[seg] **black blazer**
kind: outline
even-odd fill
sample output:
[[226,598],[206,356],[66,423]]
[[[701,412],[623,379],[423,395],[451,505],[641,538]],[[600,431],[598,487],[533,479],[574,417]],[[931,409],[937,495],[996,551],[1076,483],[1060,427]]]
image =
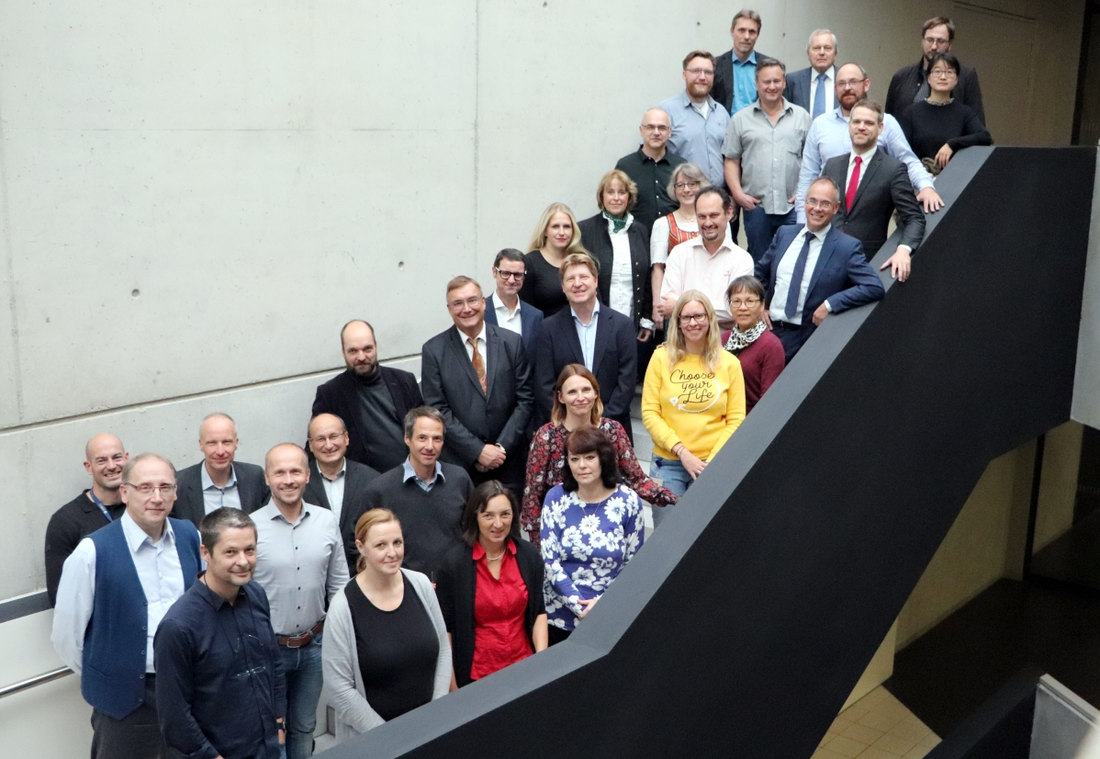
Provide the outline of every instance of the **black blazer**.
[[[358,403],[356,383],[349,369],[317,387],[311,414],[331,413],[341,418],[346,425],[349,435],[347,458],[380,470],[387,468],[376,466],[377,462],[368,461],[364,440],[370,432],[360,429],[359,415],[351,404]],[[380,365],[382,378],[389,390],[400,419],[403,420],[408,411],[424,403],[414,375],[406,371]]]
[[[605,416],[619,422],[630,435],[632,430],[630,416],[630,405],[633,399],[637,376],[637,342],[634,327],[629,318],[601,304],[598,314],[593,370],[599,384]],[[553,398],[553,388],[560,373],[567,363],[585,364],[571,309],[567,308],[544,321],[535,362],[535,394],[540,426],[549,421]]]
[[[177,472],[177,499],[172,511],[172,516],[179,519],[186,519],[198,526],[205,515],[205,508],[201,478],[201,468],[205,462],[200,462]],[[271,495],[265,480],[263,469],[258,465],[234,461],[233,466],[237,482],[238,491],[243,511],[250,513],[262,507]]]
[[[732,116],[733,95],[732,64],[734,55],[732,49],[717,57],[714,62],[715,69],[714,82],[710,96],[723,105]],[[772,57],[755,50],[757,63],[763,57]]]
[[[650,318],[652,313],[652,300],[649,243],[650,231],[635,221],[627,230],[632,268],[633,300],[633,323],[636,331],[641,318]],[[607,221],[601,213],[578,223],[583,245],[599,263],[598,291],[601,304],[609,304],[614,253],[607,227]]]
[[[51,516],[45,533],[45,562],[47,594],[50,606],[54,606],[64,562],[83,538],[109,523],[96,504],[91,501],[85,490],[72,501],[64,505]],[[125,503],[105,506],[112,520],[120,518],[125,509]]]
[[[897,118],[913,103],[926,77],[922,61],[900,69],[892,76],[885,103],[885,111]],[[960,74],[952,95],[953,99],[971,108],[985,125],[985,116],[980,86],[976,70],[967,66],[961,66]]]
[[[454,547],[446,556],[442,567],[437,574],[436,593],[448,632],[453,636],[452,651],[455,676],[459,687],[469,684],[474,652],[476,622],[474,614],[476,591],[477,567],[472,558],[472,549],[465,545]],[[537,548],[523,540],[512,541],[516,548],[516,558],[521,576],[527,586],[528,600],[524,618],[524,630],[533,650],[532,632],[537,617],[546,613],[543,592],[544,564]]]
[[[541,310],[521,299],[519,303],[521,322],[521,337],[524,349],[530,359],[534,352],[544,316]],[[496,305],[493,293],[486,297],[485,323],[495,326],[499,326],[495,309]]]
[[[354,578],[356,562],[359,554],[355,546],[355,527],[359,518],[366,509],[365,491],[370,482],[381,474],[373,468],[345,458],[344,491],[339,526],[350,573]],[[332,511],[316,460],[311,460],[310,465],[310,479],[303,494],[303,501]]]
[[[531,369],[519,335],[494,325],[486,325],[487,356],[483,357],[486,362],[487,392],[483,391],[466,351],[465,338],[454,325],[426,342],[422,349],[422,383],[425,402],[442,412],[446,426],[443,460],[466,468],[476,483],[491,477],[514,484],[524,481],[528,440],[525,434],[534,404]],[[507,459],[501,467],[488,473],[477,472],[473,467],[485,444],[499,444],[505,448]]]
[[846,211],[847,176],[850,154],[846,153],[825,161],[822,175],[833,179],[840,189],[840,205],[831,225],[862,242],[868,260],[872,259],[884,244],[888,235],[888,224],[896,207],[899,214],[900,244],[908,245],[914,252],[923,238],[925,227],[925,217],[914,193],[905,165],[897,159],[886,154],[880,147],[875,153],[868,165],[862,167],[863,173],[850,211]]

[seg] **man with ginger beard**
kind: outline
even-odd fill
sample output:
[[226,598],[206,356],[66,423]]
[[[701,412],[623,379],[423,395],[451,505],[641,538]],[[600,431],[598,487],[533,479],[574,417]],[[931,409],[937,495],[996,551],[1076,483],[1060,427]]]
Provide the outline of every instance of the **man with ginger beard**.
[[401,464],[406,450],[403,438],[403,419],[410,409],[420,406],[423,401],[416,379],[410,372],[379,365],[377,346],[373,328],[364,320],[352,320],[345,325],[341,332],[342,351],[347,371],[318,386],[312,409],[312,417],[327,412],[340,417],[347,426],[349,440],[347,458],[383,472]]
[[64,562],[84,537],[119,518],[125,509],[120,492],[122,481],[121,472],[129,457],[120,439],[112,434],[102,433],[92,438],[86,443],[84,468],[92,476],[92,486],[55,512],[48,523],[45,538],[45,562],[47,593],[50,605],[54,605]]
[[349,574],[338,524],[332,511],[303,502],[303,494],[311,475],[305,451],[291,442],[275,445],[266,455],[264,474],[271,491],[271,501],[252,515],[257,534],[257,555],[255,579],[264,589],[270,603],[272,628],[275,632],[286,680],[286,739],[287,759],[301,759],[312,756],[316,713],[322,687],[321,648],[325,615],[328,603],[349,582]]

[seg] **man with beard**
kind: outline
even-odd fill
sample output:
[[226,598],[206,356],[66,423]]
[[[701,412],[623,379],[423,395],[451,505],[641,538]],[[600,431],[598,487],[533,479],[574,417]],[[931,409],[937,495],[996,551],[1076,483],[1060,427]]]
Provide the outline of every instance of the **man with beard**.
[[676,300],[684,291],[694,289],[705,293],[715,310],[722,329],[732,329],[733,319],[726,297],[726,292],[731,282],[739,277],[752,274],[754,265],[750,254],[737,246],[730,234],[729,221],[735,212],[732,197],[722,188],[707,187],[696,196],[695,207],[700,236],[677,245],[669,254],[664,280],[662,285],[660,311],[666,319],[670,316]]
[[[931,62],[936,55],[950,52],[955,34],[955,26],[949,18],[937,16],[926,21],[922,28],[922,57],[919,62],[902,68],[894,74],[889,87],[885,105],[885,112],[899,118],[905,110],[914,103],[925,99],[931,94],[928,81]],[[971,108],[984,125],[985,119],[981,92],[977,72],[971,67],[961,66],[956,85],[952,92],[952,99]]]
[[317,707],[322,687],[321,643],[326,610],[329,602],[350,580],[338,523],[331,510],[304,503],[302,496],[311,473],[305,451],[293,443],[283,443],[272,448],[265,457],[265,478],[271,490],[271,501],[252,515],[257,534],[255,579],[263,588],[269,598],[271,626],[275,632],[286,680],[286,759],[301,759],[312,756]]
[[171,755],[233,759],[280,759],[285,735],[286,689],[280,654],[270,622],[270,608],[264,589],[252,580],[256,562],[256,529],[252,520],[241,510],[225,507],[208,514],[200,523],[201,555],[208,568],[170,609],[158,629],[154,643],[159,724]]
[[[854,63],[846,63],[837,71],[836,92],[838,107],[814,120],[806,137],[795,205],[798,223],[806,223],[804,203],[809,185],[820,175],[827,159],[851,153],[851,141],[848,124],[852,109],[856,103],[865,98],[871,83],[863,67]],[[883,130],[878,142],[879,149],[905,164],[910,182],[926,214],[942,209],[943,201],[933,187],[933,179],[912,150],[897,120],[893,116],[885,115]]]
[[379,365],[375,335],[370,323],[360,320],[352,320],[346,324],[341,332],[342,351],[347,367],[346,371],[318,387],[312,409],[312,417],[326,412],[338,416],[346,423],[349,439],[347,457],[381,472],[394,468],[404,461],[406,450],[403,433],[403,420],[408,411],[423,404],[422,396],[414,376],[409,372]]
[[668,149],[702,169],[712,184],[725,188],[724,165],[722,147],[729,119],[728,111],[711,96],[715,73],[714,57],[708,52],[697,50],[686,55],[682,65],[685,91],[660,103],[659,108],[669,115],[671,122],[671,135],[667,143]]
[[64,562],[83,538],[120,517],[125,508],[120,492],[122,481],[121,472],[129,457],[119,437],[104,433],[95,436],[87,442],[84,468],[92,477],[92,486],[55,512],[48,523],[45,539],[45,561],[47,592],[50,606],[54,605]]

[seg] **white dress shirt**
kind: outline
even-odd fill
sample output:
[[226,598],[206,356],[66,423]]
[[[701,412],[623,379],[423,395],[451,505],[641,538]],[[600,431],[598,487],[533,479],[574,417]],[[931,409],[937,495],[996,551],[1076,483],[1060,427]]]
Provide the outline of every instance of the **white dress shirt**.
[[851,185],[852,176],[856,165],[855,160],[857,156],[861,158],[860,173],[856,186],[858,192],[858,187],[866,173],[871,160],[877,151],[877,146],[862,154],[857,154],[854,150],[850,152],[849,160],[844,189],[842,195],[841,202],[845,202],[845,196]]
[[[184,592],[184,580],[172,523],[166,520],[164,534],[155,543],[125,511],[120,519],[125,539],[147,602],[147,621],[146,672],[154,672],[153,639],[160,622],[169,609]],[[82,654],[86,630],[94,609],[96,566],[96,548],[91,539],[85,537],[65,562],[57,594],[51,639],[55,649],[65,664],[79,675],[82,668]]]
[[253,578],[264,588],[270,603],[272,629],[279,636],[294,636],[309,630],[324,618],[327,602],[349,582],[349,574],[337,520],[331,511],[304,502],[296,524],[292,524],[284,517],[274,502],[270,502],[252,515],[257,534],[257,561]]
[[[811,279],[825,238],[829,231],[829,227],[815,233],[810,242],[810,246],[804,270],[795,314],[786,314],[785,310],[797,259],[805,242],[805,233],[810,230],[806,227],[802,227],[782,256],[776,270],[776,282],[769,313],[772,320],[801,325],[804,319],[811,317],[803,313]],[[827,300],[825,307],[829,308]]]
[[498,326],[513,332],[522,336],[522,330],[521,307],[517,297],[516,309],[510,313],[499,292],[496,292],[493,297],[494,305],[494,311],[497,318],[497,322]]
[[224,487],[220,487],[214,484],[208,472],[204,461],[200,469],[201,484],[203,489],[204,507],[205,513],[209,514],[218,508],[229,507],[240,510],[242,507],[235,472],[235,468],[231,465],[230,479]]
[[713,255],[706,250],[702,237],[697,237],[679,244],[669,253],[660,298],[670,297],[675,300],[686,290],[694,289],[702,291],[709,299],[716,312],[720,325],[728,330],[734,322],[725,294],[730,283],[739,276],[754,274],[754,264],[751,255],[734,244],[727,228],[725,239]]
[[633,219],[628,213],[628,223],[618,233],[614,231],[613,221],[607,220],[608,233],[612,246],[613,254],[609,300],[609,307],[629,318],[633,317],[633,291],[632,263],[628,232]]
[[341,516],[346,478],[346,457],[342,462],[341,468],[334,478],[329,479],[318,464],[318,472],[322,481],[322,485],[329,502],[332,511],[338,524]]

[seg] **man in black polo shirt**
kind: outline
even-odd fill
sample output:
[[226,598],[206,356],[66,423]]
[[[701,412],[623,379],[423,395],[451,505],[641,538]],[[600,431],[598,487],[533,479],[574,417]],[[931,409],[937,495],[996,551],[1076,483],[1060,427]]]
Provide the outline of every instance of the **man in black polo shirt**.
[[645,112],[639,129],[643,142],[639,150],[620,159],[615,168],[624,171],[638,186],[638,199],[631,212],[648,237],[655,220],[672,212],[678,205],[677,201],[669,196],[667,188],[674,168],[686,160],[665,148],[671,134],[671,122],[668,114],[662,108],[653,108]]

